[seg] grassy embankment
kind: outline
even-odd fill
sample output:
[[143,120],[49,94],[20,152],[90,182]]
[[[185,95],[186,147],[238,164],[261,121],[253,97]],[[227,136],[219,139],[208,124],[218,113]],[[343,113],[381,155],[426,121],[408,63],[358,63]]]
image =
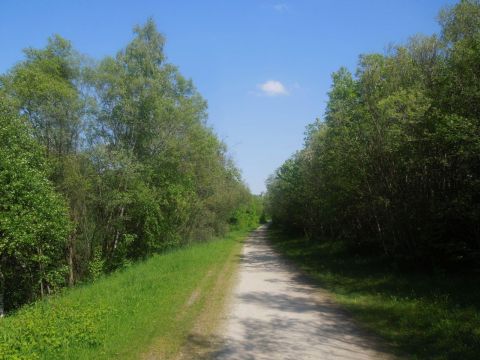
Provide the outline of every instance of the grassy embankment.
[[230,232],[226,237],[205,243],[194,245],[157,256],[101,279],[94,283],[77,287],[20,309],[17,313],[0,320],[0,359],[99,359],[152,357],[159,358],[169,358],[178,353],[200,315],[212,301],[218,303],[222,295],[219,288],[219,276],[225,283],[225,272],[233,273],[236,256],[248,231]]
[[428,274],[411,271],[393,269],[385,259],[368,253],[354,254],[341,241],[308,242],[301,238],[290,238],[277,232],[271,231],[271,239],[274,246],[307,273],[318,285],[331,291],[339,303],[344,306],[361,325],[385,339],[399,355],[403,355],[409,359],[479,359],[480,353],[480,274],[463,274],[449,275],[445,273]]

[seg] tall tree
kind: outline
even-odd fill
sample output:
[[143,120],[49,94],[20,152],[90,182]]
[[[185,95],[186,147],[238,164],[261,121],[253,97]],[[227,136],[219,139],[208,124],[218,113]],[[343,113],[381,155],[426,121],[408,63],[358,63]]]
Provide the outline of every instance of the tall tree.
[[86,114],[87,106],[85,99],[80,92],[81,76],[81,62],[80,57],[73,49],[70,42],[57,35],[48,39],[47,46],[43,49],[36,49],[30,48],[25,50],[26,59],[15,66],[3,80],[5,89],[16,102],[20,113],[25,115],[33,126],[35,138],[46,148],[49,160],[53,167],[53,171],[50,177],[57,187],[68,199],[71,219],[74,227],[69,237],[68,261],[70,270],[69,275],[69,282],[72,286],[77,276],[79,264],[74,260],[79,257],[84,257],[86,229],[90,226],[86,221],[86,203],[88,196],[89,183],[85,176],[85,162],[79,152],[81,148],[82,137],[85,138],[85,124],[83,118]]

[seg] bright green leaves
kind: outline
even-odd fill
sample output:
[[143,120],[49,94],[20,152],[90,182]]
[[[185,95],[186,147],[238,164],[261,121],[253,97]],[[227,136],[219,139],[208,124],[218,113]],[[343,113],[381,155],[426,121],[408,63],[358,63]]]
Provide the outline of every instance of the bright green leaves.
[[[70,229],[67,210],[64,200],[57,194],[47,178],[48,174],[45,160],[40,148],[31,138],[29,129],[12,108],[5,104],[4,97],[0,104],[0,267],[5,279],[5,292],[24,292],[31,298],[35,297],[41,286],[45,286],[45,293],[63,283],[65,269],[63,260],[65,245]],[[6,308],[12,308],[21,299],[6,297]]]
[[73,82],[78,78],[80,70],[69,42],[57,35],[49,39],[48,46],[44,50],[29,49],[25,51],[27,59],[16,66],[5,78],[5,89],[15,100],[21,112],[27,116],[33,127],[35,136],[42,144],[46,146],[48,151],[55,154],[64,154],[73,152],[78,146],[80,127],[80,114],[82,106],[77,88]]
[[[97,156],[120,160],[119,155],[128,154],[129,162],[121,162],[106,169],[106,176],[99,180],[106,190],[102,194],[103,209],[107,209],[104,217],[113,219],[105,228],[115,228],[120,242],[124,241],[124,235],[136,235],[129,246],[128,256],[140,257],[195,238],[206,238],[223,231],[230,216],[241,199],[238,195],[232,202],[228,193],[243,193],[243,186],[238,179],[229,176],[230,169],[225,154],[224,146],[204,123],[206,116],[206,104],[194,87],[191,81],[183,78],[175,67],[165,61],[163,37],[158,33],[153,22],[149,20],[144,26],[135,28],[135,38],[114,58],[106,58],[97,69],[95,85],[99,98],[99,126],[103,131],[102,141],[107,145],[100,151],[96,150]],[[114,255],[116,245],[107,247]],[[118,214],[123,214],[119,220]]]

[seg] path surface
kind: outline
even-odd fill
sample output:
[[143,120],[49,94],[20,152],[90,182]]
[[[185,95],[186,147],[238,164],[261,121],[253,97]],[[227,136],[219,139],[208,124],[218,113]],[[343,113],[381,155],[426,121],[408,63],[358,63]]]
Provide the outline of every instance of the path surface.
[[328,294],[306,283],[299,274],[290,268],[266,243],[266,227],[261,227],[252,234],[245,244],[239,270],[239,278],[233,294],[225,326],[220,337],[221,348],[213,357],[217,359],[292,359],[296,360],[311,359],[389,359],[388,355],[379,351],[375,340],[362,333],[329,298]]

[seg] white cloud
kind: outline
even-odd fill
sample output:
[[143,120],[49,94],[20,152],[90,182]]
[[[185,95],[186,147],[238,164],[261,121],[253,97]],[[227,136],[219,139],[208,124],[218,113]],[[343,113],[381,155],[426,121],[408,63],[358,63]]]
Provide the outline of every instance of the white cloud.
[[287,11],[289,8],[287,4],[285,3],[278,3],[273,6],[273,7],[276,11],[281,12]]
[[259,85],[258,84],[259,89],[263,92],[263,94],[270,96],[287,95],[288,95],[288,92],[284,85],[280,82],[275,80],[269,80]]

